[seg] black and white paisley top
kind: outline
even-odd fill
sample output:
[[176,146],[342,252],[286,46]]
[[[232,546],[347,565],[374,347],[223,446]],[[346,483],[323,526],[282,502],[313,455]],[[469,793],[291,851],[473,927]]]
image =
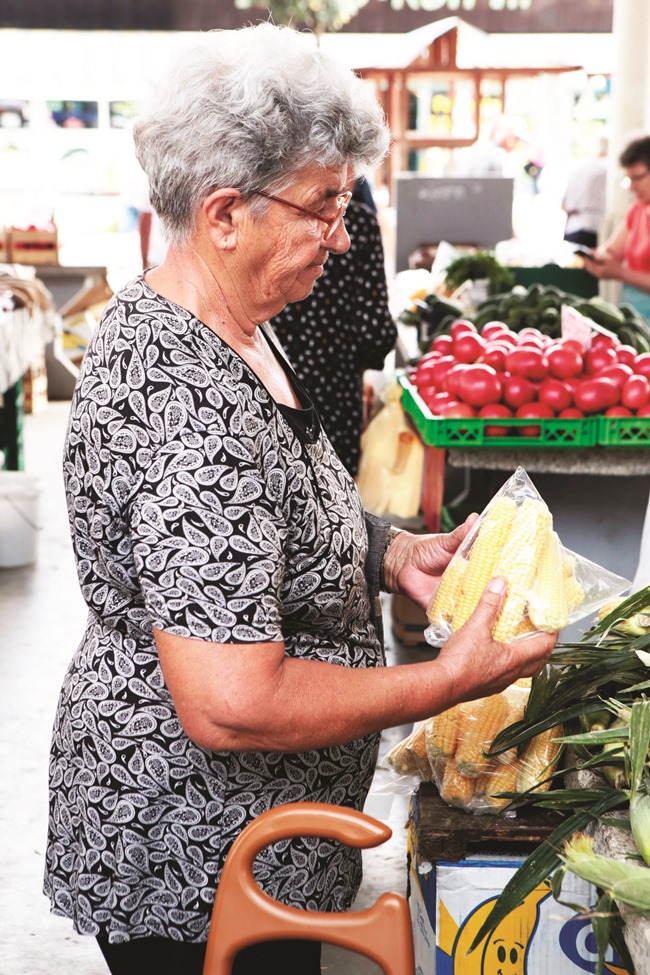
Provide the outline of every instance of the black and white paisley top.
[[[202,322],[152,290],[140,276],[111,300],[89,344],[74,395],[64,455],[64,477],[80,585],[89,610],[86,630],[66,674],[56,713],[50,763],[50,815],[44,884],[54,912],[71,918],[78,932],[106,936],[115,942],[153,934],[197,943],[206,939],[215,888],[229,846],[248,821],[273,806],[305,799],[362,808],[375,766],[377,735],[302,754],[211,752],[196,745],[182,731],[159,665],[151,626],[188,637],[240,644],[284,640],[287,654],[348,667],[379,667],[385,663],[372,620],[364,570],[368,541],[360,499],[299,384],[304,410],[278,407],[245,362]],[[310,838],[277,844],[258,858],[258,879],[270,896],[310,910],[348,910],[360,882],[360,854],[332,841]]]

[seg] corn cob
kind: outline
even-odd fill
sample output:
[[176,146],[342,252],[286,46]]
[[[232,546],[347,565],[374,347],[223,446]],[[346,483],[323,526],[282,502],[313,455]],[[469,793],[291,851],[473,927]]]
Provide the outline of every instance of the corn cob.
[[517,625],[514,631],[512,638],[513,639],[524,636],[529,633],[537,632],[538,628],[532,623],[530,618],[527,614]]
[[510,531],[517,508],[516,501],[507,497],[496,497],[488,508],[471,547],[468,560],[469,564],[463,579],[461,594],[454,609],[452,627],[452,631],[459,629],[467,620],[474,610],[486,586],[494,574],[494,567]]
[[517,626],[524,617],[527,599],[532,586],[540,557],[552,524],[550,512],[544,502],[536,499],[526,498],[518,508],[513,521],[511,530],[500,554],[493,574],[505,577],[508,585],[506,600],[493,631],[494,640],[502,641],[512,639]]
[[459,704],[435,716],[427,723],[426,742],[426,748],[428,759],[432,765],[440,761],[446,761],[454,755],[457,743],[457,728],[464,705]]
[[394,771],[401,775],[413,774],[419,771],[415,755],[410,752],[407,747],[411,737],[410,735],[392,748],[386,755],[386,761]]
[[443,799],[450,804],[460,806],[467,809],[474,795],[475,785],[474,780],[461,774],[456,767],[453,761],[449,761],[446,766],[440,787],[440,794]]
[[556,725],[534,737],[528,744],[522,756],[520,769],[516,784],[517,792],[524,792],[532,788],[538,787],[538,791],[547,791],[550,786],[550,781],[546,782],[539,786],[537,785],[551,773],[560,753],[561,744],[552,740],[563,735],[562,725]]
[[476,791],[481,793],[489,807],[496,812],[506,807],[512,801],[507,798],[498,798],[497,794],[503,792],[516,792],[516,783],[520,771],[521,761],[516,758],[514,749],[500,757],[504,760],[496,763],[478,778]]
[[487,766],[490,761],[483,756],[483,751],[488,749],[497,733],[504,727],[504,722],[508,713],[508,706],[503,694],[496,694],[489,697],[467,703],[464,708],[458,725],[458,742],[455,755],[455,762],[458,769],[465,776],[476,778]]
[[528,616],[538,630],[549,632],[563,629],[568,623],[567,577],[563,574],[560,540],[555,532],[549,531],[539,562],[533,586],[528,598]]
[[412,733],[405,747],[416,763],[417,769],[423,781],[432,781],[432,769],[427,757],[426,746],[426,722],[422,722]]
[[468,566],[467,560],[461,556],[455,555],[444,572],[432,603],[427,611],[428,620],[434,624],[450,623],[453,618],[455,607],[457,606],[461,591],[462,582]]

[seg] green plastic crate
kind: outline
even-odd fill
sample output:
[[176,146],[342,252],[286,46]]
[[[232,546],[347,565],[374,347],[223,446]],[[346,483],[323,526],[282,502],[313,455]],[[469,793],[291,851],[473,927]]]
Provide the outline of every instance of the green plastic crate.
[[598,416],[598,444],[613,447],[650,447],[650,417],[616,417]]
[[[419,395],[416,387],[410,383],[406,375],[398,377],[402,390],[402,405],[413,421],[425,445],[448,448],[492,448],[504,447],[520,449],[561,448],[576,448],[593,447],[598,443],[598,418],[570,419],[555,418],[549,419],[508,418],[503,420],[491,418],[447,418],[434,416]],[[489,426],[506,426],[514,430],[523,427],[539,427],[539,436],[528,436],[516,433],[504,437],[487,435],[485,431]],[[650,425],[647,439],[650,443]]]

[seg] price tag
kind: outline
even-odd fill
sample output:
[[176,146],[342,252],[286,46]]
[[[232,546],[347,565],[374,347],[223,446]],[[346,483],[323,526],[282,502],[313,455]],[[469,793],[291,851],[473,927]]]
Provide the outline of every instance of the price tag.
[[562,338],[576,340],[580,343],[585,351],[589,349],[591,344],[592,334],[595,324],[592,320],[579,312],[573,307],[563,304],[561,307],[561,332]]

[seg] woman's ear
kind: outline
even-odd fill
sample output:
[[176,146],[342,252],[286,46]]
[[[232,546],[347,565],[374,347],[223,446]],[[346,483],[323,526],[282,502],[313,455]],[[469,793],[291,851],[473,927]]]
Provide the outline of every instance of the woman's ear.
[[202,202],[201,208],[205,229],[216,247],[220,249],[229,249],[234,245],[236,237],[236,226],[232,216],[238,208],[243,205],[240,192],[232,188],[221,188],[210,193]]

